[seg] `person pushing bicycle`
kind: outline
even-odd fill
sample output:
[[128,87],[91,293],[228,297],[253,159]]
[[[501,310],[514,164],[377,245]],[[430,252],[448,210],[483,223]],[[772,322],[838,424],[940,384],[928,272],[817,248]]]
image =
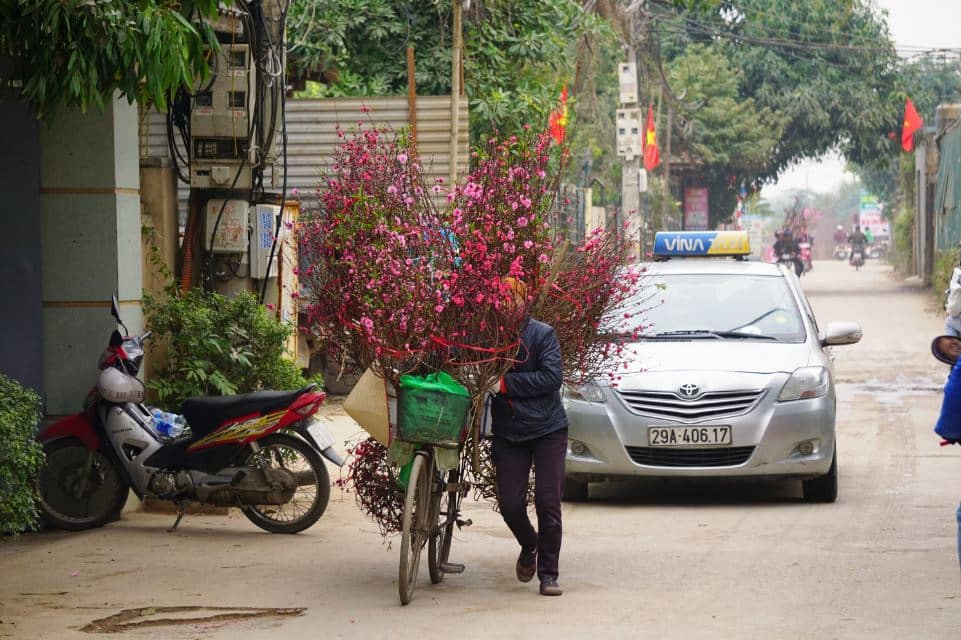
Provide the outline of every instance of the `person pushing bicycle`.
[[[493,442],[492,455],[501,515],[521,547],[515,567],[516,577],[523,582],[529,582],[536,573],[540,582],[540,595],[559,596],[563,593],[558,583],[562,531],[561,503],[564,484],[568,421],[561,401],[562,361],[558,339],[552,327],[529,316],[524,321],[516,363],[501,379],[498,392],[492,400],[491,410]],[[528,483],[532,464],[535,472],[535,506],[538,528],[534,529],[527,512]],[[523,282],[508,277],[517,306],[527,304],[527,289]]]

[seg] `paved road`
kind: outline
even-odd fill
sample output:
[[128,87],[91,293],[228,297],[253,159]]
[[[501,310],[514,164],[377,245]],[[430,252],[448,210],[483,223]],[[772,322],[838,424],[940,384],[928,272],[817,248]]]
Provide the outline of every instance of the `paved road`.
[[[862,344],[837,350],[841,495],[836,505],[809,505],[800,501],[798,487],[789,484],[658,487],[630,485],[605,486],[589,504],[566,505],[562,582],[567,591],[560,600],[539,597],[534,584],[520,585],[513,577],[514,545],[500,519],[483,504],[469,508],[475,524],[456,541],[456,559],[469,564],[468,572],[431,588],[424,579],[411,606],[399,607],[396,590],[397,554],[355,510],[351,495],[335,496],[324,519],[305,534],[288,538],[261,533],[240,517],[188,517],[176,535],[163,533],[169,517],[136,513],[105,529],[81,534],[46,533],[0,544],[0,638],[89,638],[77,630],[90,621],[128,608],[191,605],[239,607],[306,607],[303,616],[153,627],[121,634],[132,638],[394,638],[398,637],[519,638],[958,638],[961,634],[961,586],[954,548],[954,510],[961,495],[961,453],[940,448],[931,432],[946,371],[927,354],[928,343],[941,324],[929,296],[894,279],[887,268],[873,264],[857,274],[841,263],[821,262],[803,281],[820,321],[858,320],[866,332]],[[335,416],[335,426],[343,436],[353,431],[345,418]]]

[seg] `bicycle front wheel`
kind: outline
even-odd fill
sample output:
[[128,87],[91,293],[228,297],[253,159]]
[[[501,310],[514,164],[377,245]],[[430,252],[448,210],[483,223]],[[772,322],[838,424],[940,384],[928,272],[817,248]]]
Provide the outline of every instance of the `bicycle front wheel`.
[[[432,511],[440,516],[434,519],[434,526],[430,534],[428,549],[428,565],[431,582],[437,584],[443,581],[445,575],[442,566],[447,563],[449,559],[454,527],[458,516],[460,496],[459,490],[445,490],[433,494],[432,499]],[[450,470],[448,477],[448,484],[457,487],[459,479],[457,470]]]
[[429,460],[426,453],[420,452],[415,455],[407,487],[403,513],[398,585],[401,603],[406,606],[412,599],[415,587],[421,553],[427,541],[430,528],[429,520],[431,485],[431,469],[426,467]]

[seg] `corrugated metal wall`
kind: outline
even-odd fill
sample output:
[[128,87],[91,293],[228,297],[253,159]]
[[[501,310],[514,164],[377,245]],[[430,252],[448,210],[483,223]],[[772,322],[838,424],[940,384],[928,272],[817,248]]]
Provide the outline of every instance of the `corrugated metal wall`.
[[[311,208],[315,202],[321,174],[330,162],[338,142],[336,128],[338,124],[347,131],[362,121],[366,126],[386,126],[398,131],[409,124],[408,102],[406,96],[321,99],[291,99],[287,101],[288,163],[288,198],[292,189],[297,189],[304,208]],[[450,96],[425,96],[416,98],[417,145],[429,183],[439,176],[447,177],[449,168]],[[152,111],[142,117],[140,129],[141,157],[169,157],[165,114]],[[465,174],[468,162],[468,108],[466,99],[461,101],[459,120],[458,153],[458,175]],[[278,164],[273,180],[275,189],[279,191],[283,181],[282,165]],[[182,213],[187,199],[188,186],[180,182],[179,190]],[[364,113],[364,107],[370,108],[370,113]]]
[[961,128],[956,126],[944,134],[939,143],[939,163],[935,202],[937,249],[943,251],[957,247],[961,236]]

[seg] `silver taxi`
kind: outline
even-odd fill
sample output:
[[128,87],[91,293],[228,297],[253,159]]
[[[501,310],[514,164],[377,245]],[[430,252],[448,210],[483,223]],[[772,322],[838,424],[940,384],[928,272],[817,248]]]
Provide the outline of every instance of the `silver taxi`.
[[737,232],[657,233],[654,263],[649,265],[646,286],[624,307],[640,330],[638,341],[629,345],[617,363],[617,377],[565,388],[564,400],[570,425],[565,494],[569,501],[588,498],[588,483],[622,477],[776,477],[801,479],[806,501],[834,502],[838,494],[835,436],[836,403],[830,346],[859,342],[862,329],[855,323],[845,322],[819,326],[794,274],[779,265],[744,260],[750,251],[746,235]]

